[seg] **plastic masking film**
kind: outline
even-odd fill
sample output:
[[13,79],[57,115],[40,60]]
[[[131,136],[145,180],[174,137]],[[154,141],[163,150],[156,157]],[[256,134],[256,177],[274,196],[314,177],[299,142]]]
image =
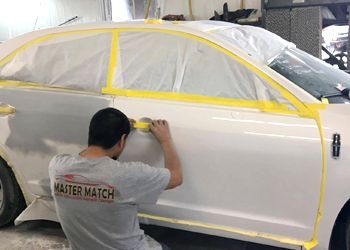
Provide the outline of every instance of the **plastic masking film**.
[[277,35],[266,30],[261,28],[250,26],[246,26],[224,22],[201,21],[197,22],[192,22],[184,25],[197,29],[200,27],[203,31],[210,33],[219,37],[220,39],[225,40],[239,48],[247,53],[255,59],[267,65],[271,59],[276,57],[281,51],[287,47],[295,47],[295,45],[283,39]]
[[181,36],[176,36],[162,32],[146,31],[123,31],[118,34],[118,52],[116,67],[114,74],[113,88],[124,90],[128,90],[166,92],[170,92],[199,95],[210,97],[231,98],[235,99],[257,101],[269,101],[288,105],[293,109],[292,105],[277,91],[273,88],[260,77],[227,55],[204,43]]
[[105,85],[111,44],[111,32],[106,33],[74,34],[57,37],[53,37],[24,49],[18,53],[10,60],[0,67],[0,79],[12,80],[41,83],[50,86],[57,86],[97,92]]

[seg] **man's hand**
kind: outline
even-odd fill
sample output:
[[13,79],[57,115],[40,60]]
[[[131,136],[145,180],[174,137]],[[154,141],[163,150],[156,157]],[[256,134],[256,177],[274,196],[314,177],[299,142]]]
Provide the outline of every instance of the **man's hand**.
[[172,141],[170,131],[168,122],[165,120],[153,120],[151,124],[150,125],[150,130],[159,142],[161,144],[167,143]]
[[165,167],[170,170],[170,180],[166,188],[167,189],[171,189],[176,187],[182,184],[182,177],[181,164],[178,156],[174,146],[172,142],[169,126],[167,121],[163,120],[154,120],[150,125],[150,130],[159,142],[161,144],[164,154]]

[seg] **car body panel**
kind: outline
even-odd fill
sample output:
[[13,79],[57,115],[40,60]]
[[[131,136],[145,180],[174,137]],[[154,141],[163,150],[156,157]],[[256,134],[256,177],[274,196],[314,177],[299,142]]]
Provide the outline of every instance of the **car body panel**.
[[[324,196],[324,207],[322,213],[322,218],[320,223],[319,236],[319,241],[321,246],[328,246],[334,222],[342,208],[349,199],[350,181],[349,183],[350,175],[350,138],[349,134],[350,122],[349,118],[350,114],[349,106],[345,104],[337,104],[333,105],[327,105],[327,108],[319,111],[322,122],[322,126],[330,128],[328,130],[324,130],[325,146],[326,152],[325,152],[327,164],[325,189]],[[332,157],[332,138],[334,133],[339,133],[341,136],[341,149],[340,156],[337,160]]]
[[[118,107],[132,117],[144,122],[143,118],[166,118],[171,122],[175,140],[184,159],[185,182],[183,187],[164,193],[156,207],[142,207],[142,211],[150,214],[140,214],[145,221],[177,228],[287,247],[303,246],[308,250],[319,243],[318,249],[327,248],[335,218],[349,197],[349,186],[337,183],[337,176],[330,167],[335,164],[329,153],[332,131],[337,131],[339,120],[345,120],[340,114],[348,114],[346,110],[339,110],[339,115],[334,117],[333,105],[325,105],[266,65],[259,57],[250,55],[242,49],[242,45],[232,43],[211,32],[207,23],[194,28],[187,24],[130,22],[116,24],[112,23],[81,25],[43,30],[27,34],[3,44],[0,48],[0,62],[24,48],[52,36],[94,31],[114,32],[129,29],[157,30],[161,32],[174,33],[205,41],[222,52],[229,54],[283,92],[298,110],[292,114],[278,110],[263,110],[260,106],[252,107],[239,100],[229,105],[220,105],[213,100],[198,102],[193,97],[185,102],[181,98],[171,99],[161,93],[154,93],[153,98],[136,91],[127,93],[107,90],[103,96],[98,93],[90,94],[67,89],[50,89],[46,87],[36,87],[25,81],[17,87],[0,80],[0,101],[16,107],[17,112],[10,116],[0,116],[0,130],[8,132],[3,134],[0,143],[11,165],[25,183],[22,187],[29,203],[33,203],[23,215],[21,219],[29,219],[35,209],[45,212],[50,206],[43,205],[49,195],[47,169],[50,158],[57,153],[78,153],[86,143],[87,125],[92,114],[99,109],[110,106]],[[160,168],[163,159],[158,155],[160,148],[146,131],[138,130],[131,135],[136,140],[129,140],[123,159],[130,160],[141,159]],[[232,181],[238,187],[231,191],[219,186],[209,187],[210,176],[229,186]],[[325,169],[331,177],[332,192],[337,192],[337,201],[333,205],[327,184]],[[231,176],[218,171],[215,165],[224,162],[233,162],[232,166],[226,166]],[[39,174],[25,167],[28,161],[42,168]],[[326,188],[324,211],[322,207],[323,188]],[[205,165],[209,175],[199,171]],[[264,161],[263,169],[253,167]],[[203,151],[196,151],[199,141]],[[250,150],[261,158],[251,157]],[[348,172],[344,172],[344,180],[349,179]],[[270,36],[262,36],[261,39],[269,40]],[[43,120],[44,125],[38,123],[38,118]],[[24,137],[30,132],[34,133],[28,138]],[[345,166],[343,157],[339,164]],[[251,46],[259,41],[252,41]]]
[[[207,223],[240,228],[245,230],[277,235],[288,235],[296,239],[309,240],[312,236],[319,196],[321,156],[320,137],[316,122],[311,119],[292,116],[271,114],[252,109],[228,108],[213,106],[165,102],[155,100],[117,97],[114,105],[139,121],[146,117],[153,119],[162,118],[170,121],[174,140],[183,164],[184,184],[179,188],[163,193],[157,206],[144,206],[142,212],[180,219],[199,221]],[[158,167],[164,165],[159,147],[151,135],[141,130],[137,130],[130,136],[128,144],[122,156],[122,160],[139,160]]]
[[[114,101],[112,97],[89,94],[79,94],[60,91],[31,90],[18,88],[1,88],[0,95],[1,102],[8,104],[16,108],[16,112],[9,119],[1,120],[1,131],[7,131],[6,137],[1,138],[1,142],[9,158],[11,163],[22,176],[24,176],[29,192],[37,196],[49,196],[51,195],[47,169],[49,162],[54,154],[65,152],[79,153],[82,148],[87,142],[86,136],[88,132],[88,124],[93,114],[98,110],[112,105]],[[35,171],[28,167],[28,162],[37,169]]]

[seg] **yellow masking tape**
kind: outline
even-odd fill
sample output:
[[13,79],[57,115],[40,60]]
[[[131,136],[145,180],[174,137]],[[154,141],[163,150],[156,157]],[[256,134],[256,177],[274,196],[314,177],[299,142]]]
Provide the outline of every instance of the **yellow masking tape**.
[[164,22],[160,19],[147,19],[143,21],[145,22],[143,23],[150,24],[161,24]]
[[110,58],[109,62],[107,80],[107,85],[106,83],[107,88],[112,88],[113,81],[114,77],[114,73],[116,65],[117,59],[118,40],[118,32],[114,31],[113,30],[112,37],[110,53]]
[[325,145],[324,136],[320,117],[318,111],[314,108],[315,119],[318,127],[321,140],[322,163],[322,170],[320,189],[320,194],[317,213],[316,220],[315,222],[313,235],[311,241],[306,243],[304,246],[306,250],[308,250],[314,248],[318,244],[317,240],[319,224],[322,216],[323,214],[323,206],[324,194],[326,178],[326,164]]
[[133,128],[138,129],[149,129],[149,123],[142,122],[136,121],[138,122],[133,123]]
[[329,102],[327,98],[322,97],[321,100],[322,103],[325,104],[329,104]]
[[12,114],[16,112],[14,111],[16,111],[14,107],[8,106],[1,106],[1,103],[0,105],[0,114]]
[[263,111],[274,112],[279,113],[298,114],[298,111],[288,110],[286,105],[282,104],[272,101],[248,100],[237,99],[206,96],[194,94],[167,92],[145,91],[132,90],[109,88],[103,88],[101,93],[122,96],[135,97],[157,99],[172,100],[186,102],[203,103],[207,104],[220,105],[240,107],[255,108],[259,109]]
[[318,110],[322,110],[327,109],[325,108],[329,105],[328,104],[322,103],[307,103],[309,104],[304,104],[309,108],[310,112],[316,113],[315,112],[317,113]]
[[286,244],[301,246],[303,246],[305,242],[301,241],[302,240],[293,239],[281,236],[277,236],[263,233],[248,231],[243,230],[230,227],[226,226],[211,224],[202,222],[185,220],[170,218],[159,216],[146,214],[142,213],[138,213],[138,217],[148,219],[159,221],[175,224],[177,224],[196,227],[215,230],[228,232],[236,234],[252,237],[256,237],[270,240],[275,241]]

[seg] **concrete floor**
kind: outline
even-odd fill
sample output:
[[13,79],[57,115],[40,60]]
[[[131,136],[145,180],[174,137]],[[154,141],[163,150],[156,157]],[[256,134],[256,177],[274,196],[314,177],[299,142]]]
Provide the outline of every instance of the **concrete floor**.
[[[59,224],[57,223],[46,221],[29,221],[31,222],[26,222],[17,227],[12,226],[0,229],[0,249],[22,250],[63,249],[69,249],[69,245]],[[173,250],[282,250],[281,248],[277,248],[239,241],[227,239],[182,231],[181,230],[169,229],[153,226],[143,226],[144,231],[156,240],[161,241],[167,245]]]

